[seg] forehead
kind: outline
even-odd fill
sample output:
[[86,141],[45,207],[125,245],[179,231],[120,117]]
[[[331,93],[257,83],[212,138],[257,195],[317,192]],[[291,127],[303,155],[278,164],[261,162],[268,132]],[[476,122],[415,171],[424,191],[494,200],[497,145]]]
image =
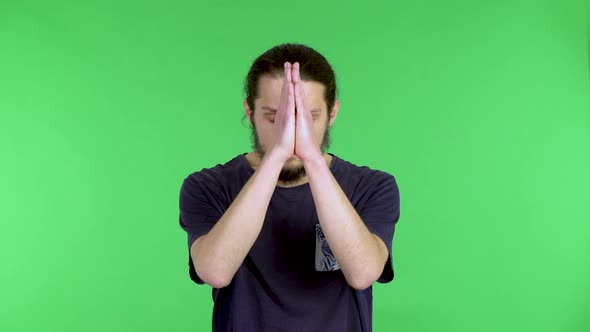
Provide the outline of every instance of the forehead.
[[[275,109],[279,106],[284,76],[283,75],[275,77],[266,74],[260,76],[258,84],[258,98],[255,100],[260,107],[265,106]],[[316,81],[302,81],[302,86],[305,94],[306,104],[311,109],[316,109],[323,110],[327,107],[324,98],[324,93],[325,87],[320,83]]]

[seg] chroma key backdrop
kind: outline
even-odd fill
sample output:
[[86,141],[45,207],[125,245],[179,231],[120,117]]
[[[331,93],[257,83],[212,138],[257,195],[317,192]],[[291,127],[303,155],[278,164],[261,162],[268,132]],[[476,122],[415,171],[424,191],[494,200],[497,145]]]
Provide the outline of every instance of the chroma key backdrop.
[[395,278],[389,283],[373,285],[373,331],[412,332],[524,332],[590,332],[590,35],[587,1],[502,0],[494,1],[294,1],[74,1],[29,1],[3,0],[0,9],[0,331],[211,331],[212,307],[211,286],[194,284],[188,273],[187,234],[179,227],[179,193],[183,179],[193,172],[222,163],[251,150],[250,131],[243,118],[243,81],[253,60],[265,50],[282,43],[301,43],[314,48],[328,59],[336,72],[340,110],[333,127],[330,152],[355,164],[385,171],[395,176],[400,190],[400,215],[392,245]]

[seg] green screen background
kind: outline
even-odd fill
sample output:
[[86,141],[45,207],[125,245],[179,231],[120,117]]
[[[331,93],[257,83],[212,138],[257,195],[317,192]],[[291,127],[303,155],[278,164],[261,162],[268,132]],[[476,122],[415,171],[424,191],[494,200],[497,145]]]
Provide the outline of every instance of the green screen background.
[[0,331],[210,331],[212,307],[211,287],[192,283],[188,275],[186,235],[178,223],[178,198],[182,180],[192,172],[221,163],[250,150],[249,129],[243,124],[242,82],[253,60],[268,48],[284,42],[300,42],[315,48],[331,62],[337,75],[341,108],[333,129],[332,153],[356,164],[383,170],[395,175],[400,189],[401,213],[393,244],[395,278],[390,284],[374,284],[374,331],[590,331],[590,106],[588,6],[582,1],[453,1],[283,2],[112,1],[4,1],[0,3],[0,259]]

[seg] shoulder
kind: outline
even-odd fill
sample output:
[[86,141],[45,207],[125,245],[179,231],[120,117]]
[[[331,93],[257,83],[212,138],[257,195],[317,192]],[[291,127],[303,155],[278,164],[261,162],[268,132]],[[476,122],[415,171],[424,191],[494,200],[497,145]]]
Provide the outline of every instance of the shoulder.
[[194,187],[198,186],[202,188],[210,188],[210,189],[223,187],[238,175],[248,172],[240,159],[240,155],[239,155],[224,163],[219,163],[213,166],[201,168],[201,170],[192,172],[185,177],[183,182],[183,186]]
[[337,156],[336,155],[337,163],[337,171],[339,177],[354,181],[360,183],[365,183],[376,184],[385,182],[388,183],[396,183],[396,179],[393,174],[384,170],[373,168],[369,166],[357,164]]
[[333,173],[335,178],[339,182],[340,186],[355,208],[360,208],[377,197],[383,200],[392,201],[399,201],[399,191],[397,182],[394,174],[384,170],[357,164],[339,157],[337,158]]

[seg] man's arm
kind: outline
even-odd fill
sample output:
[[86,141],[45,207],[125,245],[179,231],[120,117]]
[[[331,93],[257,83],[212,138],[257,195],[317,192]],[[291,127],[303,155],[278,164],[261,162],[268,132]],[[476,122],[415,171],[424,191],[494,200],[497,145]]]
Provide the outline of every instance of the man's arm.
[[306,94],[301,82],[299,63],[295,63],[293,77],[295,96],[295,101],[297,108],[296,138],[295,153],[303,162],[314,200],[321,227],[327,241],[349,285],[360,290],[367,288],[381,275],[389,254],[384,242],[374,234],[369,231],[333,176],[323,157],[321,150],[313,138],[313,120],[310,112],[306,104]]
[[369,231],[332,174],[323,157],[303,161],[317,211],[322,230],[337,261],[349,285],[358,290],[366,289],[378,279],[382,272],[389,255],[386,245],[379,237]]
[[222,288],[229,284],[257,238],[262,228],[270,200],[277,184],[278,178],[284,163],[294,154],[295,138],[295,113],[294,90],[291,74],[291,63],[284,62],[284,75],[280,101],[272,131],[274,140],[272,146],[265,155],[260,164],[232,203],[208,234],[204,235],[192,243],[190,250],[195,271],[204,282],[216,288]]
[[236,198],[208,234],[202,236],[193,242],[190,249],[195,271],[203,281],[215,288],[225,287],[229,284],[260,233],[269,203],[276,186],[278,177],[284,162],[278,158],[274,158],[272,154],[266,154],[260,165],[241,190]]

